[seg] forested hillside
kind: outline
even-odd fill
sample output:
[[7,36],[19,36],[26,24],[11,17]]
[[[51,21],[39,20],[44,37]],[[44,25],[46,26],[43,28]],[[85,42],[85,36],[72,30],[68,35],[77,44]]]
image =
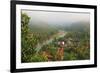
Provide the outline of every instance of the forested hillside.
[[[39,27],[35,25],[36,26],[29,26],[29,24],[31,17],[30,17],[25,13],[21,13],[21,61],[22,63],[29,62],[39,62],[56,61],[62,61],[81,60],[85,60],[90,59],[90,32],[89,23],[82,23],[80,22],[74,24],[76,25],[65,26],[63,27],[59,26],[61,27],[56,26],[58,27],[50,27],[46,26],[42,27],[39,26]],[[46,24],[47,23],[42,23],[38,25]],[[84,24],[86,25],[83,25]]]

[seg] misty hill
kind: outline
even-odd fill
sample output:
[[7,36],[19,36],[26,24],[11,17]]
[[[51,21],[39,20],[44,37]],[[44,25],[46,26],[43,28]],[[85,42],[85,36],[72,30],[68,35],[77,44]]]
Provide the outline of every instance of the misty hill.
[[86,31],[87,32],[88,31],[89,33],[90,29],[90,23],[88,22],[78,22],[70,24],[70,26],[64,26],[64,29],[67,31]]
[[36,32],[45,33],[55,32],[59,29],[57,27],[53,26],[51,26],[51,25],[47,23],[42,21],[37,21],[39,22],[32,22],[29,24],[29,28],[30,28],[32,32]]
[[60,30],[69,31],[86,31],[87,32],[88,31],[89,33],[90,29],[90,23],[88,22],[80,22],[70,23],[56,24],[52,24],[41,21],[36,22],[38,21],[30,23],[29,28],[34,32],[46,32],[47,33],[56,31]]

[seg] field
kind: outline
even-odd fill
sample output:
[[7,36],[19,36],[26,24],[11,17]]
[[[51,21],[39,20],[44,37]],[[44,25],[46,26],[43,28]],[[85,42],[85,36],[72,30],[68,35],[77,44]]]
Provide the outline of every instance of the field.
[[27,12],[21,12],[21,61],[22,63],[35,62],[40,62],[57,61],[64,61],[81,60],[86,60],[90,59],[90,23],[86,21],[87,22],[80,21],[73,23],[65,23],[65,22],[61,24],[60,22],[57,26],[57,23],[50,23],[49,21],[49,24],[45,22],[38,22],[39,20],[37,22],[39,23],[34,22],[37,20],[33,21],[32,22],[32,17],[29,16]]

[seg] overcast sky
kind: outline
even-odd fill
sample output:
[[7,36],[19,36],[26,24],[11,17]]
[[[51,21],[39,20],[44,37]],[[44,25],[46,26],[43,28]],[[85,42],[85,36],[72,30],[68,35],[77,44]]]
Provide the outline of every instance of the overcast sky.
[[30,18],[30,22],[33,26],[35,23],[44,23],[56,25],[55,24],[61,25],[59,24],[65,24],[66,22],[66,26],[68,24],[79,22],[89,22],[90,20],[90,14],[88,13],[81,13],[67,12],[59,12],[45,11],[36,11],[22,10],[22,13],[26,13],[31,19]]

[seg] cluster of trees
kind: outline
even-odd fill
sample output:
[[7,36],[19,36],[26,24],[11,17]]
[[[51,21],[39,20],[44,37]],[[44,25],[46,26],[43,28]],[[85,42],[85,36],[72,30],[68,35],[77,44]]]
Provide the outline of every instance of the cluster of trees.
[[36,49],[36,46],[38,43],[42,43],[47,40],[51,37],[51,35],[55,34],[55,32],[53,33],[48,34],[36,32],[32,32],[29,28],[29,24],[30,18],[27,14],[23,13],[21,13],[21,61],[24,62],[37,62],[52,61],[58,61],[57,57],[56,53],[57,55],[57,51],[59,47],[60,46],[56,43],[62,40],[65,42],[63,49],[64,47],[64,51],[63,60],[82,60],[89,59],[90,57],[90,35],[88,31],[80,31],[76,32],[74,31],[68,31],[66,35],[64,37],[58,38],[53,38],[55,39],[51,42],[47,44],[42,46],[38,53],[36,51],[37,47]]
[[[67,42],[67,47],[65,47],[65,52],[64,56],[65,54],[64,58],[65,56],[64,60],[83,60],[91,58],[90,57],[90,42],[89,37],[90,39],[89,33],[85,32],[71,32],[64,37],[68,39],[69,38],[71,38],[70,42],[71,40],[71,42],[69,45]],[[69,40],[67,40],[67,41],[68,41]]]
[[48,61],[46,57],[46,52],[45,54],[43,53],[38,52],[40,53],[36,53],[36,49],[38,49],[36,47],[39,42],[40,44],[44,42],[45,41],[50,38],[49,36],[55,33],[53,32],[49,33],[45,33],[33,32],[30,30],[29,25],[30,18],[27,14],[23,13],[21,13],[21,61],[24,62],[35,62]]

